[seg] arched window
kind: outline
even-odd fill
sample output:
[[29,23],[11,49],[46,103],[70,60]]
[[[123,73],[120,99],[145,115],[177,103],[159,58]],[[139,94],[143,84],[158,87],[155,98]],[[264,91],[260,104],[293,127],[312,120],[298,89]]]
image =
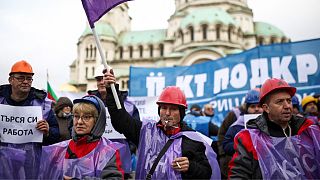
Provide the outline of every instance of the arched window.
[[92,75],[94,78],[95,73],[94,75],[95,70],[94,66],[93,68],[92,66]]
[[131,81],[127,80],[126,82],[126,86],[128,89],[129,86],[129,82]]
[[143,56],[143,46],[141,45],[139,45],[139,55],[141,59]]
[[88,48],[84,49],[86,50],[86,58],[88,58],[89,53],[89,49]]
[[287,42],[287,40],[284,36],[281,40],[282,44],[283,43]]
[[149,45],[150,58],[151,57],[153,57],[153,45]]
[[220,35],[221,31],[220,33],[221,29],[221,25],[219,24],[217,25],[216,26],[216,39],[219,40],[220,40]]
[[94,57],[93,56],[93,47],[94,46],[90,45],[90,58]]
[[203,40],[207,40],[207,35],[208,25],[204,24],[203,26],[202,24],[202,34]]
[[95,46],[93,50],[94,52],[93,51],[94,56],[92,57],[96,57],[96,48]]
[[132,58],[133,56],[133,47],[131,46],[129,46],[129,57]]
[[276,43],[276,37],[271,37],[270,42],[272,44]]
[[182,30],[179,30],[179,37],[181,38],[181,42],[183,45],[184,41],[184,36]]
[[190,41],[194,41],[194,30],[192,26],[191,26],[187,29],[189,29],[190,37]]
[[234,26],[233,28],[233,26],[229,26],[228,31],[228,39],[230,43],[232,40],[232,34]]
[[119,58],[122,59],[123,59],[123,47],[121,45],[119,48]]
[[258,39],[258,43],[259,45],[263,45],[264,39],[263,37],[259,37]]
[[160,55],[162,58],[164,55],[164,46],[165,45],[161,44],[159,45]]
[[85,77],[88,78],[88,67],[86,67],[85,70]]
[[121,88],[124,89],[125,87],[125,81],[123,79],[121,82]]

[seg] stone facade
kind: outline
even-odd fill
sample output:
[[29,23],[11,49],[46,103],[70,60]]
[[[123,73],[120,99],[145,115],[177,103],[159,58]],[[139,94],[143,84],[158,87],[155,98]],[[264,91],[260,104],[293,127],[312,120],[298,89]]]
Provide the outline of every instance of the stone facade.
[[[185,66],[203,62],[215,60],[230,54],[238,53],[256,46],[275,43],[290,42],[289,38],[285,36],[283,32],[276,27],[264,22],[254,22],[252,10],[248,6],[246,0],[175,0],[175,11],[168,21],[168,29],[163,29],[140,31],[130,31],[131,19],[128,14],[128,5],[125,3],[118,6],[109,12],[96,23],[95,29],[100,39],[107,62],[114,70],[121,89],[126,90],[128,86],[130,66],[149,67],[160,67]],[[70,66],[70,84],[74,85],[81,91],[85,91],[91,89],[96,89],[96,83],[94,78],[96,68],[102,63],[90,28],[86,27],[85,31],[80,37],[78,43],[78,55],[75,61]]]

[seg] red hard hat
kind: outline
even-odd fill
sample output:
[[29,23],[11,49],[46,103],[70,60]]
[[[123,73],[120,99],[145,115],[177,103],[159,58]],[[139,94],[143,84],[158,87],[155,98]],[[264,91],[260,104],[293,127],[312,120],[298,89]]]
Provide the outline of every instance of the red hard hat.
[[267,79],[264,83],[261,88],[259,101],[261,105],[261,103],[263,103],[265,97],[272,92],[276,90],[283,90],[287,91],[290,95],[291,97],[295,95],[296,91],[296,89],[295,87],[291,87],[288,83],[281,79],[273,78],[271,79]]
[[187,104],[185,95],[179,87],[173,86],[169,86],[164,89],[159,97],[158,101],[155,103],[159,104],[162,103],[169,104],[173,104],[183,106],[186,110],[187,108]]
[[12,66],[11,71],[9,74],[10,75],[14,73],[24,73],[33,74],[31,75],[35,74],[33,72],[32,66],[27,62],[28,61],[22,60],[17,62]]

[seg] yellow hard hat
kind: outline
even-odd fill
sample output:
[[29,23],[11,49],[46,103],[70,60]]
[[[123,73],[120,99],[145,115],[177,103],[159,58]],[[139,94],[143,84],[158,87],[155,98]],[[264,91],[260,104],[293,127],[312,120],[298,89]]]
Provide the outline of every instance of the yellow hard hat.
[[311,102],[317,103],[317,99],[312,96],[306,96],[302,99],[301,103],[303,110],[307,104]]

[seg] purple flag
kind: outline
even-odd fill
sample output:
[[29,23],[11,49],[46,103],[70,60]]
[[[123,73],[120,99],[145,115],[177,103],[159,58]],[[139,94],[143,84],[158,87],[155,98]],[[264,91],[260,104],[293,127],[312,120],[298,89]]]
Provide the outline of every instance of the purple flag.
[[99,20],[102,16],[116,6],[124,2],[128,1],[130,0],[82,0],[82,3],[85,11],[91,28],[94,28],[94,23]]

